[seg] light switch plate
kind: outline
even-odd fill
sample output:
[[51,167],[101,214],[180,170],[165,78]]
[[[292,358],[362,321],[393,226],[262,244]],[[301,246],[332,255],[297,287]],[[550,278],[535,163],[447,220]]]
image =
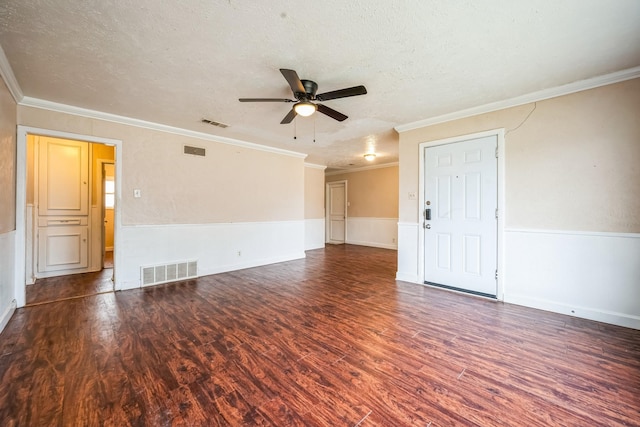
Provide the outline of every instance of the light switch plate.
[[415,200],[417,199],[417,195],[416,192],[409,192],[408,195],[408,199],[411,200]]
[[141,196],[141,190],[139,189],[134,189],[134,198],[140,198]]

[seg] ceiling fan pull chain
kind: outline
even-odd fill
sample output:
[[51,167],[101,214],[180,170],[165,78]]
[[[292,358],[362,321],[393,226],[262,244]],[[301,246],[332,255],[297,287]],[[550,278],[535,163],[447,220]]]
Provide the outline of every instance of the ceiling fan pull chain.
[[297,138],[297,118],[298,117],[294,118],[294,138],[292,139],[296,140]]
[[318,116],[314,116],[313,123],[313,141],[315,144],[316,140],[316,117]]

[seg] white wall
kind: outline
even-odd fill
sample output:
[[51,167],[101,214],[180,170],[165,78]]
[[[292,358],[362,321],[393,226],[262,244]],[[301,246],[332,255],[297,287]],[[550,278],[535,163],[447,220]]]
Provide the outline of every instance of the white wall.
[[140,270],[142,266],[165,264],[190,260],[198,260],[198,276],[202,276],[296,259],[305,257],[305,222],[301,221],[224,223],[213,224],[125,226],[119,230],[118,249],[115,253],[116,277],[116,289],[128,289],[141,287]]
[[360,217],[348,217],[346,223],[347,234],[345,243],[358,245],[391,249],[397,249],[397,218],[382,218]]
[[0,234],[0,332],[3,330],[16,308],[16,305],[13,282],[14,284],[15,238],[15,231],[7,233]]
[[324,248],[325,246],[325,218],[320,218],[318,219],[305,219],[305,250],[310,250]]
[[505,301],[513,303],[619,325],[640,329],[640,314],[638,310],[640,299],[640,234],[580,232],[547,230],[522,230],[512,229],[506,231],[506,290]]

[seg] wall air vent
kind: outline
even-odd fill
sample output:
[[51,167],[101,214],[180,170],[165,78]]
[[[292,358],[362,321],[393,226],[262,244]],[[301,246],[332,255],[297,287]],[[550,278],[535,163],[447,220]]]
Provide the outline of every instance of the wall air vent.
[[196,260],[190,261],[173,262],[165,264],[140,267],[141,273],[141,282],[142,286],[147,286],[189,279],[198,277]]
[[220,127],[221,128],[225,128],[229,127],[229,125],[219,122],[207,119],[202,119],[201,122],[207,124],[214,126]]
[[188,154],[200,156],[204,156],[206,155],[205,150],[205,148],[196,147],[190,146],[186,146],[185,144],[184,149],[184,154]]

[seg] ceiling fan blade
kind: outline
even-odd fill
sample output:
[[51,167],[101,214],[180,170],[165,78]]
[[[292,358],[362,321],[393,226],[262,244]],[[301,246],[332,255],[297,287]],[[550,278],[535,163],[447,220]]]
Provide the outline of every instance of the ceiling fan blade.
[[362,85],[353,87],[324,93],[316,95],[316,99],[320,101],[325,101],[329,100],[354,96],[363,95],[367,93],[366,88]]
[[341,122],[348,118],[349,117],[331,108],[321,104],[317,104],[317,111],[326,115],[336,120]]
[[289,84],[291,88],[294,93],[306,93],[305,89],[301,81],[296,72],[297,71],[286,69],[279,69]]
[[239,101],[242,102],[296,102],[294,101],[289,99],[275,98],[240,98]]
[[289,113],[284,117],[280,123],[281,124],[286,124],[291,123],[291,122],[297,115],[296,111],[293,109],[291,109]]

